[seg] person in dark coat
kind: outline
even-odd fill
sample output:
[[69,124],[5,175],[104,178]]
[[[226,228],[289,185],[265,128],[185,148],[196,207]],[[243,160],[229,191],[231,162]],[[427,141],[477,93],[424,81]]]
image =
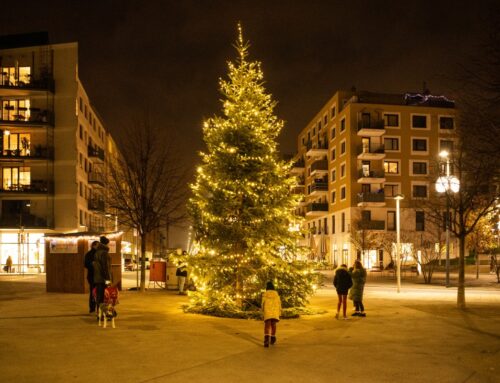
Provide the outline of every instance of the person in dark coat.
[[349,289],[352,287],[352,279],[349,273],[345,264],[343,264],[336,269],[334,278],[333,283],[336,289],[338,296],[337,312],[335,318],[339,320],[339,316],[341,305],[343,309],[343,319],[346,320],[348,319],[346,312],[347,310],[347,297]]
[[351,316],[357,316],[364,317],[367,315],[364,313],[363,296],[364,286],[366,282],[367,274],[366,269],[364,268],[359,260],[355,260],[353,268],[351,274],[353,285],[349,292],[349,297],[353,302],[355,307],[355,311]]
[[93,262],[95,258],[95,254],[97,247],[99,243],[98,241],[93,241],[90,250],[85,254],[84,261],[84,266],[87,270],[87,279],[89,286],[90,293],[89,294],[89,313],[95,312],[96,305],[93,296],[93,290],[95,286],[94,283],[94,273]]
[[109,246],[108,248],[109,239],[104,236],[100,236],[100,242],[97,246],[96,250],[93,264],[94,268],[94,282],[96,289],[96,304],[99,305],[104,302],[104,291],[106,287],[106,283],[112,282],[111,259],[109,252]]

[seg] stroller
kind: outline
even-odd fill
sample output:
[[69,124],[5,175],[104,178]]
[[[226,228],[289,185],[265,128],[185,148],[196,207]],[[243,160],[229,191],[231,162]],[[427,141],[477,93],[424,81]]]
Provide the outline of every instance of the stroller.
[[[118,297],[118,288],[114,286],[107,286],[104,291],[104,301],[99,306],[97,312],[98,325],[101,326],[101,321],[103,321],[103,328],[107,328],[107,319],[111,320],[112,328],[115,328],[115,318],[117,314],[115,307],[119,302]],[[97,290],[95,287],[93,290],[93,297],[96,302],[97,300]]]

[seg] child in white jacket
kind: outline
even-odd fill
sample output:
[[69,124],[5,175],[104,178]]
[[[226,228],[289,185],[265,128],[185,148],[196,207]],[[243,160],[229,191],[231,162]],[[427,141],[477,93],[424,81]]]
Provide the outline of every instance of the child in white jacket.
[[266,291],[262,297],[262,306],[264,321],[264,331],[265,335],[264,342],[264,347],[269,347],[269,344],[273,345],[276,341],[276,325],[279,320],[281,312],[281,301],[279,296],[274,287],[272,281],[268,281],[266,285]]

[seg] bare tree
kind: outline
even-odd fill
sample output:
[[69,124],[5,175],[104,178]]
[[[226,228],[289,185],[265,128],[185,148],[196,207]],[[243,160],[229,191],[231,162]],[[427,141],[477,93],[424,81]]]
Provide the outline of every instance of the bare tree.
[[151,126],[150,121],[146,119],[141,123],[137,123],[127,128],[118,144],[122,154],[111,160],[109,168],[110,181],[109,188],[110,205],[117,211],[121,221],[124,225],[135,229],[141,239],[141,263],[140,292],[145,290],[146,249],[149,234],[168,223],[177,222],[182,220],[187,191],[187,173],[182,163],[171,138],[166,136],[164,132]]
[[[364,221],[359,215],[352,220],[350,227],[350,241],[358,251],[362,254],[371,249],[379,248],[380,241],[379,240],[379,235],[374,231],[373,231],[369,225],[369,221]],[[357,258],[359,261],[359,254]]]

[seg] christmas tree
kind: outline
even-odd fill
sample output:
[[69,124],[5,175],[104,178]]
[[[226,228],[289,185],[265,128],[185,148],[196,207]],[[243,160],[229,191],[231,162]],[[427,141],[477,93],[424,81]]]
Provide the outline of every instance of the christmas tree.
[[298,252],[297,244],[300,234],[294,227],[300,219],[293,214],[298,202],[290,190],[297,182],[290,174],[291,164],[280,160],[277,150],[277,138],[284,124],[273,113],[276,104],[263,86],[263,75],[260,63],[248,61],[248,44],[243,39],[240,26],[239,37],[235,46],[239,55],[235,63],[229,62],[228,80],[220,80],[220,89],[223,96],[223,116],[216,116],[205,121],[203,130],[207,151],[201,154],[202,164],[198,169],[196,181],[192,186],[193,194],[190,204],[194,234],[199,246],[198,254],[187,258],[189,270],[198,290],[191,294],[191,307],[196,311],[217,315],[234,316],[246,316],[237,314],[259,310],[261,294],[268,279],[273,281],[282,300],[283,307],[303,307],[313,290],[314,276],[308,265],[295,260]]

